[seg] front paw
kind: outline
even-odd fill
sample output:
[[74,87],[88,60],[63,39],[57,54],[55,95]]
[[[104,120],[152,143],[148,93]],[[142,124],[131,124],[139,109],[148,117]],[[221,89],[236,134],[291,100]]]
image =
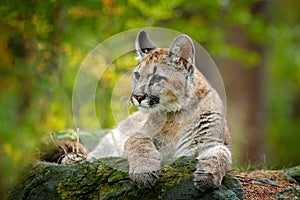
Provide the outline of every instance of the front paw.
[[210,173],[206,173],[206,172],[200,170],[196,170],[194,173],[194,184],[196,187],[198,189],[203,192],[217,188],[221,185],[219,182],[220,181],[216,181],[214,176]]
[[138,187],[139,188],[150,188],[154,186],[158,180],[161,172],[161,166],[160,161],[153,159],[151,159],[147,160],[143,159],[138,161],[133,165],[130,165],[130,169],[129,176],[132,180]]
[[194,184],[197,188],[198,189],[203,192],[217,188],[221,185],[221,182],[223,178],[223,173],[219,167],[218,166],[216,160],[201,160],[203,161],[199,161],[196,167],[197,169],[194,173]]

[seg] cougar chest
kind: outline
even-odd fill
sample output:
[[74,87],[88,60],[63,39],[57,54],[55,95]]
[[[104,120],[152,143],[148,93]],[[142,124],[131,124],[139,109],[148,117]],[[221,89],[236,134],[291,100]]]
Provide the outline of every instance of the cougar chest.
[[164,125],[160,132],[153,137],[153,141],[157,149],[160,151],[164,158],[169,158],[173,157],[174,152],[176,147],[176,145],[178,142],[181,126],[179,122],[168,121],[165,125]]

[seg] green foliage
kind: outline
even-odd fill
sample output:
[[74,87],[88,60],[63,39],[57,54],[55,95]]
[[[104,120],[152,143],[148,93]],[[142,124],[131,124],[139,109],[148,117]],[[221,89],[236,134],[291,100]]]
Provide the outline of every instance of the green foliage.
[[[71,107],[72,90],[77,70],[85,57],[98,43],[115,34],[128,29],[149,26],[158,26],[172,29],[188,34],[200,43],[214,56],[237,60],[249,67],[254,67],[261,62],[266,63],[267,80],[265,94],[269,126],[267,130],[274,161],[278,160],[283,165],[291,162],[299,164],[300,118],[300,66],[299,53],[300,15],[297,10],[300,6],[299,1],[294,0],[284,1],[238,1],[220,0],[206,1],[160,0],[155,2],[138,0],[120,1],[107,0],[97,1],[92,0],[82,1],[57,1],[53,0],[39,1],[13,1],[3,0],[0,4],[0,25],[1,29],[0,40],[0,123],[1,130],[0,145],[0,166],[2,191],[13,181],[20,169],[29,162],[32,162],[32,155],[36,146],[45,138],[50,130],[62,130],[74,128]],[[121,76],[135,65],[134,56],[130,54],[115,61],[105,73],[104,78],[99,84],[99,89],[96,94],[98,117],[102,127],[107,128],[116,124],[111,113],[111,88]],[[227,40],[228,36],[228,30],[237,27],[243,30],[254,46],[267,49],[266,60],[262,60],[262,55],[252,49],[247,49]],[[258,11],[261,4],[265,7],[264,12]]]
[[87,132],[79,131],[79,129],[75,130],[71,129],[69,130],[67,130],[55,131],[51,133],[50,133],[54,140],[55,139],[59,140],[70,139],[76,141],[76,140],[80,140],[80,137],[83,136],[92,137],[92,134],[89,132]]

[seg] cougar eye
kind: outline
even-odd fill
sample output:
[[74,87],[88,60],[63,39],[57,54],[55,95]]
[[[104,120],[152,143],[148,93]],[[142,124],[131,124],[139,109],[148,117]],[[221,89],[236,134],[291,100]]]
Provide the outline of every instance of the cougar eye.
[[155,83],[157,83],[164,79],[166,80],[166,78],[162,76],[156,75],[154,75],[151,79],[149,84],[152,85]]
[[140,76],[140,73],[138,72],[134,72],[134,75],[135,79],[139,80]]

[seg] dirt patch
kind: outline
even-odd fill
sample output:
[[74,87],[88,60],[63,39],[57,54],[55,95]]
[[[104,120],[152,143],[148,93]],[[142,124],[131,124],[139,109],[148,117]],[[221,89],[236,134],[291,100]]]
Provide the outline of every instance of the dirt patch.
[[289,187],[295,186],[299,186],[299,184],[291,178],[282,170],[256,170],[258,171],[244,172],[230,172],[237,177],[240,182],[241,186],[244,191],[245,197],[246,200],[253,200],[260,199],[258,200],[278,199],[274,195],[279,192]]

